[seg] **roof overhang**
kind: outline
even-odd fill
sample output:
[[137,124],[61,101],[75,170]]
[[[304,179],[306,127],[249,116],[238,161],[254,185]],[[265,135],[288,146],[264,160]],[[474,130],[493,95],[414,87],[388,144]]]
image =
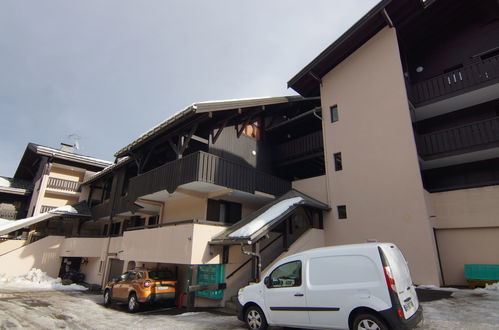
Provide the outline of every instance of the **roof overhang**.
[[387,26],[401,27],[429,6],[433,1],[422,2],[421,0],[382,0],[342,35],[292,78],[288,81],[288,86],[304,97],[319,96],[320,92],[321,79],[336,66],[349,56],[380,31]]
[[251,245],[258,241],[274,228],[291,215],[299,208],[305,206],[324,211],[330,211],[330,206],[317,200],[294,189],[249,215],[230,227],[222,233],[214,237],[210,242],[211,245]]

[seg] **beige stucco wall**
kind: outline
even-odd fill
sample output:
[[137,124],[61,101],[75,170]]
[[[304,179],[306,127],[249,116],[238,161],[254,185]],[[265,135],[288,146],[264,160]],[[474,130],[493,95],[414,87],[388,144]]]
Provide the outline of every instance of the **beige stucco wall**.
[[146,262],[152,262],[190,264],[219,263],[220,259],[220,255],[213,249],[211,254],[208,243],[213,236],[224,230],[223,226],[215,226],[189,223],[184,224],[151,229],[147,229],[131,231],[126,231],[123,236],[122,248],[123,252],[118,256],[123,260],[140,260]]
[[464,264],[499,264],[499,227],[490,227],[488,228],[445,229],[440,229],[436,230],[436,234],[442,266],[444,281],[444,285],[466,285],[464,278]]
[[327,184],[326,185],[327,180],[325,175],[301,180],[293,181],[292,183],[292,187],[297,190],[302,192],[316,199],[325,203],[328,203]]
[[105,244],[106,238],[66,238],[63,242],[60,249],[60,256],[75,257],[100,257]]
[[0,256],[16,249],[22,247],[25,243],[27,241],[23,240],[0,240]]
[[60,247],[65,238],[62,236],[49,236],[23,247],[17,249],[1,256],[0,257],[0,274],[5,274],[9,276],[16,276],[25,274],[33,268],[38,268],[45,272],[52,277],[57,277],[61,262],[59,255]]
[[445,192],[433,193],[430,196],[436,218],[435,223],[435,228],[450,228],[499,226],[499,185],[497,186],[492,186],[468,189],[457,190]]
[[91,284],[101,285],[102,279],[102,273],[99,273],[100,260],[102,260],[99,258],[88,258],[88,262],[84,264],[81,265],[80,271],[85,274],[85,282]]
[[86,172],[82,169],[77,169],[79,170],[74,169],[64,168],[60,165],[53,164],[50,171],[50,176],[56,178],[73,181],[82,181],[84,176],[84,172]]
[[[399,246],[408,260],[414,282],[421,284],[439,284],[439,268],[432,230],[425,202],[411,122],[395,29],[385,28],[322,78],[321,99],[323,110],[323,128],[329,204],[334,210],[325,215],[326,244],[330,245],[361,242],[371,239],[394,242]],[[343,171],[334,171],[333,153],[342,152]],[[331,124],[329,107],[337,104],[339,111],[339,121]],[[337,205],[346,205],[348,219],[337,219]]]
[[206,219],[207,207],[207,198],[191,196],[187,197],[166,201],[163,208],[162,222],[164,223],[176,221],[196,219],[200,219],[202,220]]

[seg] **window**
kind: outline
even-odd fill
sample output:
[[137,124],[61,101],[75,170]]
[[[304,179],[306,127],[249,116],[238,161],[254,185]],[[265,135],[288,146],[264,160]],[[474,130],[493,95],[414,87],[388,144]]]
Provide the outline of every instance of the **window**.
[[341,151],[340,153],[336,153],[333,155],[334,159],[335,172],[336,171],[341,171],[342,169],[342,158]]
[[339,120],[338,112],[338,108],[337,105],[333,105],[335,106],[331,106],[330,109],[331,123],[333,123]]
[[151,216],[150,218],[149,216],[148,225],[154,225],[158,223],[158,220],[159,216]]
[[337,207],[338,215],[338,219],[346,219],[347,217],[346,205],[340,205],[338,206]]
[[121,222],[116,222],[118,223],[112,223],[111,226],[111,236],[118,236],[120,233],[121,226]]
[[217,221],[225,223],[234,223],[240,220],[242,215],[242,206],[240,203],[236,203],[222,200],[216,200],[208,199],[207,220],[213,221]]
[[301,261],[294,261],[282,265],[275,269],[270,275],[271,288],[290,287],[296,287],[301,286],[302,279],[301,278]]

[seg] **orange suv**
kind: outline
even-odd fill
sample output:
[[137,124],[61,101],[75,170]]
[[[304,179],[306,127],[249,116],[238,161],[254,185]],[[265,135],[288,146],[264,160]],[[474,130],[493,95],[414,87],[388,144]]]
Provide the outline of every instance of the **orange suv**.
[[177,281],[174,278],[173,274],[168,270],[158,270],[137,269],[128,271],[121,275],[119,279],[107,283],[104,292],[104,305],[109,306],[113,301],[128,303],[128,312],[135,312],[139,310],[142,303],[151,303],[161,301],[174,301]]

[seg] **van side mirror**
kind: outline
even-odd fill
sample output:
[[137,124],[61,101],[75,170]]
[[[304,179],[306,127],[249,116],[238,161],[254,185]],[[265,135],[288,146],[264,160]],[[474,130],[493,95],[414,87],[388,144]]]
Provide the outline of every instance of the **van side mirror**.
[[271,286],[271,284],[270,277],[268,276],[264,278],[264,283],[267,288],[270,288]]

